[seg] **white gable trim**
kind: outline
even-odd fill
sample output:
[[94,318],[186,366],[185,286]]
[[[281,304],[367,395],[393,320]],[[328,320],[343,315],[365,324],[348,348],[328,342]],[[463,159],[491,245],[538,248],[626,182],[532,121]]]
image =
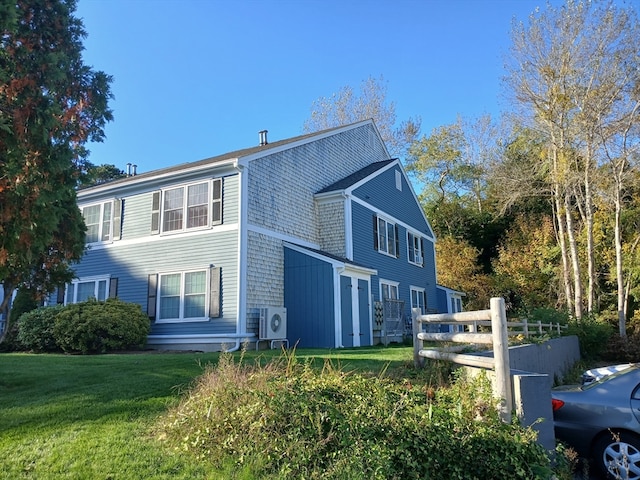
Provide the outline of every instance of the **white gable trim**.
[[[352,196],[353,191],[377,176],[393,168],[399,168],[400,171],[409,187],[415,202],[420,208],[421,215],[432,233],[433,229],[421,206],[412,184],[407,175],[404,168],[399,160],[397,158],[396,160],[383,167],[345,189],[344,193],[352,198],[357,199]],[[435,241],[435,235],[425,237]],[[411,227],[407,227],[410,231],[416,231]],[[396,221],[395,223],[400,223]]]
[[319,252],[310,251],[302,246],[286,242],[285,241],[284,246],[295,251],[331,264],[333,268],[342,273],[359,278],[364,279],[377,274],[377,270],[370,268],[349,263],[326,256]]
[[363,200],[357,197],[353,196],[348,196],[351,201],[359,204],[370,210],[377,215],[387,220],[391,223],[394,223],[401,226],[406,229],[410,232],[417,236],[419,236],[428,240],[435,243],[435,238],[423,232],[418,231],[412,226],[394,217]]

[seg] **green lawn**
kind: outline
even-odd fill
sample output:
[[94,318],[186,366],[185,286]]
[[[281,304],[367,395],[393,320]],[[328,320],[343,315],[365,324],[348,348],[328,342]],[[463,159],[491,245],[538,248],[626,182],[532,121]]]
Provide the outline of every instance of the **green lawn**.
[[[155,422],[203,370],[205,365],[217,362],[218,354],[186,353],[144,353],[136,354],[84,356],[15,354],[0,354],[0,479],[178,479],[229,478],[229,472],[211,472],[192,460],[169,451],[154,437],[152,429]],[[411,370],[412,351],[410,347],[378,347],[348,350],[297,350],[296,359],[315,358],[320,364],[326,357],[346,371],[353,370],[379,372],[383,370],[395,375],[416,374]],[[256,358],[265,359],[279,355],[277,351],[259,352],[247,351],[244,361],[252,361]]]

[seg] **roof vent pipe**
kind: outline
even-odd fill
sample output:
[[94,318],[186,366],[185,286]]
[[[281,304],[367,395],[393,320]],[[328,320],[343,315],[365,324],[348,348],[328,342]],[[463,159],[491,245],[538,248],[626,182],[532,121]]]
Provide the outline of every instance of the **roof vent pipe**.
[[267,145],[268,141],[267,140],[267,135],[268,131],[267,130],[263,130],[259,132],[259,139],[260,143],[258,144],[261,146]]
[[137,175],[137,166],[138,165],[134,164],[132,166],[132,174],[133,176]]
[[131,175],[131,168],[132,164],[131,163],[127,163],[126,166],[126,175],[129,176]]

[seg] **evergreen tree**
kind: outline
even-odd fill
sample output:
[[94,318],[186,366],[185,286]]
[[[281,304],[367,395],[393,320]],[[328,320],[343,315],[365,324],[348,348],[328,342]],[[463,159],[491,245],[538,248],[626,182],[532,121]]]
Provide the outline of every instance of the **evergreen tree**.
[[108,106],[111,77],[84,64],[82,60],[82,40],[86,35],[81,21],[74,16],[75,0],[0,0],[0,282],[5,290],[0,312],[9,315],[9,300],[14,289],[21,286],[44,294],[72,278],[71,264],[80,259],[84,249],[84,223],[76,204],[76,186],[88,152],[84,146],[87,141],[102,141],[104,124],[113,118]]

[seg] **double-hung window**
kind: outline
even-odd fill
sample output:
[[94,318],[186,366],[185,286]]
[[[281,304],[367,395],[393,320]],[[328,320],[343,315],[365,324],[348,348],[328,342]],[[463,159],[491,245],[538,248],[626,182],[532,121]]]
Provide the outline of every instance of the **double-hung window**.
[[106,202],[96,204],[83,207],[82,212],[83,218],[87,229],[85,238],[87,243],[108,242],[119,238],[120,232],[121,200],[111,200]]
[[[115,296],[115,291],[117,283],[117,279],[113,279],[108,276],[104,276],[86,277],[78,279],[67,285],[64,303],[69,304],[83,302],[93,298],[100,301],[104,301],[111,296]],[[62,297],[58,302],[62,303]]]
[[397,225],[379,216],[374,216],[374,246],[378,251],[395,257],[399,257],[398,227]]
[[423,241],[421,237],[410,232],[407,232],[408,246],[408,261],[413,264],[420,266],[423,266]]
[[398,300],[399,296],[398,295],[398,289],[399,285],[397,282],[393,282],[384,280],[380,280],[381,299],[386,300]]
[[148,290],[147,313],[152,320],[162,323],[189,321],[204,321],[221,316],[221,267],[210,266],[205,268],[155,274],[148,274]]
[[207,316],[207,270],[197,270],[193,271],[163,274],[159,274],[159,304],[157,320],[162,321],[191,320],[205,320]]
[[[178,232],[192,229],[205,228],[210,225],[217,225],[222,223],[222,178],[217,178],[212,180],[168,189],[154,193],[152,201],[152,232],[156,233],[163,232]],[[158,220],[162,214],[162,223]]]
[[413,286],[410,288],[411,294],[411,308],[419,308],[422,314],[426,314],[426,293],[424,288],[414,287]]

